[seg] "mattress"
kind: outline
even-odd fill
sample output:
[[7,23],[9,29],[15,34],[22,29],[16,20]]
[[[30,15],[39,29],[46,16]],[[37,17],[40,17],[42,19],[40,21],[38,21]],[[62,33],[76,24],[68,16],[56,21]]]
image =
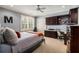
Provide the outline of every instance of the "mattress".
[[13,46],[12,47],[12,52],[16,53],[17,52],[22,52],[28,49],[29,48],[35,43],[42,40],[43,37],[41,36],[39,36],[36,34],[25,32],[21,32],[21,39],[20,37],[17,41],[17,44]]

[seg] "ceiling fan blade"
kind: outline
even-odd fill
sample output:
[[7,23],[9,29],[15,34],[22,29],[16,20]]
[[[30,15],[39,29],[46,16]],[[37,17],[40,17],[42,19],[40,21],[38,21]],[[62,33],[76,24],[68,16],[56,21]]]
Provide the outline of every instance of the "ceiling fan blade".
[[43,13],[45,11],[40,10],[39,11]]
[[40,8],[40,5],[37,5],[37,8]]
[[37,5],[37,9],[47,9],[43,7],[44,8],[40,7],[40,5]]
[[47,9],[45,8],[39,8],[42,9]]
[[47,8],[40,8],[40,5],[37,5],[37,10],[43,13],[44,11],[42,10]]

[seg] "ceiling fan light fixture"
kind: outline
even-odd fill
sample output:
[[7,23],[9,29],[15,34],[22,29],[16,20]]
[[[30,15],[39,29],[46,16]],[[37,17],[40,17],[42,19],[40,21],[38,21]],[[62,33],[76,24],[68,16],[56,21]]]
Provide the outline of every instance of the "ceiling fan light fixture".
[[43,10],[47,8],[41,8],[40,5],[37,5],[37,9],[35,10],[42,12],[43,14],[44,11]]

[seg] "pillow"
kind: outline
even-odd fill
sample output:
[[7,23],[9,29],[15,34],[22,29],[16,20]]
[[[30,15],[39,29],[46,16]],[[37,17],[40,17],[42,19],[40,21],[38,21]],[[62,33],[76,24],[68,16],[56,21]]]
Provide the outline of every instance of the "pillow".
[[0,45],[2,43],[4,39],[3,40],[3,36],[1,32],[0,35]]
[[1,28],[0,31],[0,44],[5,42],[4,41],[3,33],[5,29],[3,28]]
[[13,29],[6,27],[4,33],[3,32],[4,38],[8,44],[12,44],[12,45],[16,44],[18,38],[15,31]]
[[16,32],[18,38],[22,37],[21,36],[20,32]]

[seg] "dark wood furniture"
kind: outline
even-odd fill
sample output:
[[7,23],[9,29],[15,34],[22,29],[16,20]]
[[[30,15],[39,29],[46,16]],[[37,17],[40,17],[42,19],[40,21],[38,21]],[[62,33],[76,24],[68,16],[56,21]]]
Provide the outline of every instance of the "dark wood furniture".
[[58,23],[57,17],[47,17],[46,20],[46,25],[57,25]]
[[78,24],[78,8],[73,8],[75,9],[70,9],[69,14],[70,25],[71,24]]
[[63,24],[70,25],[78,24],[78,8],[73,8],[75,9],[70,9],[69,14],[65,15],[62,15],[49,17],[46,18],[46,25],[59,25]]
[[69,17],[68,13],[67,15],[62,15],[49,17],[46,18],[46,25],[60,25],[64,23],[66,24],[69,18]]
[[44,33],[46,37],[57,38],[57,31],[47,30],[45,30]]
[[70,45],[70,49],[71,53],[79,53],[79,26],[73,26],[69,27],[71,28],[71,36]]

